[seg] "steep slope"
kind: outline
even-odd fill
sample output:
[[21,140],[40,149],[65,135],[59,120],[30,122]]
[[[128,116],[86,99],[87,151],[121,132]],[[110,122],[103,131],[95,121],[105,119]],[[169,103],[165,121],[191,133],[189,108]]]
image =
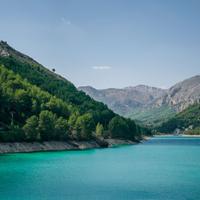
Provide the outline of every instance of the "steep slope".
[[163,96],[155,101],[154,104],[157,105],[168,105],[172,107],[178,112],[180,112],[189,106],[200,101],[200,75],[198,75],[193,77],[192,77],[176,84],[170,88],[169,89],[167,93]]
[[171,133],[175,131],[176,129],[180,129],[180,130],[190,134],[194,133],[196,134],[200,134],[200,104],[195,104],[190,106],[181,112],[175,115],[174,117],[167,121],[162,124],[158,129],[159,132],[166,133]]
[[73,111],[73,107],[60,99],[46,92],[24,80],[18,75],[0,65],[0,126],[1,130],[3,130],[0,134],[0,141],[21,141],[26,140],[30,141],[41,140],[60,140],[68,138],[70,135],[69,125],[67,122],[67,120]]
[[[131,138],[133,139],[140,134],[140,128],[135,125],[134,121],[131,121],[117,115],[106,107],[103,103],[97,102],[89,97],[82,92],[77,90],[75,86],[70,82],[64,78],[42,66],[42,65],[35,61],[31,58],[17,51],[11,47],[5,42],[0,41],[0,65],[2,65],[8,70],[12,70],[17,80],[17,75],[20,75],[19,79],[28,83],[32,87],[36,86],[43,91],[48,93],[54,98],[58,98],[58,101],[64,102],[70,109],[70,116],[65,116],[71,132],[75,132],[79,135],[76,135],[78,139],[89,139],[95,131],[95,127],[97,127],[97,132],[102,134],[106,137]],[[28,117],[21,118],[21,123],[16,117],[22,112],[21,110],[17,111],[13,110],[13,105],[12,108],[9,112],[8,119],[6,126],[10,129],[13,122],[21,129]],[[46,100],[44,103],[42,99],[40,104],[39,102],[40,111],[44,110],[46,104],[51,104],[52,102]],[[34,98],[29,95],[25,97],[29,100],[31,108],[34,107],[35,103]],[[117,127],[116,121],[118,121],[122,124],[120,133],[114,132],[116,125]],[[1,115],[6,109],[6,103],[3,103],[1,109]],[[14,93],[19,92],[18,89],[22,89],[20,85],[15,88]],[[27,110],[25,116],[29,116],[32,110]],[[8,86],[8,91],[12,91],[12,87]],[[57,102],[53,102],[56,111]],[[86,134],[86,137],[81,137],[80,134]],[[6,89],[2,88],[2,93],[3,95]],[[15,101],[11,95],[11,102]],[[7,81],[13,84],[12,79]],[[63,115],[57,114],[57,118]],[[2,80],[5,76],[2,74]],[[1,123],[5,124],[4,122]],[[23,97],[22,100],[23,103]]]
[[27,56],[15,50],[11,47],[5,42],[0,42],[0,52],[4,52],[0,57],[0,64],[3,64],[7,68],[13,70],[13,71],[29,81],[31,83],[45,90],[71,104],[77,105],[79,106],[79,110],[82,114],[86,111],[91,110],[95,107],[101,111],[106,110],[113,116],[112,111],[108,110],[106,106],[101,103],[96,102],[89,97],[83,93],[78,91],[74,85],[70,82],[56,73],[52,72],[35,61]]

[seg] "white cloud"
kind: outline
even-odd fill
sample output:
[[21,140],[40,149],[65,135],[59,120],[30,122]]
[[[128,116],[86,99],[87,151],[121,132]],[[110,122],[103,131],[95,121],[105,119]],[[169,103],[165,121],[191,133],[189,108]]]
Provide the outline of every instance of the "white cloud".
[[99,66],[92,66],[92,69],[97,70],[108,70],[112,68],[111,66],[101,65]]
[[71,21],[66,19],[67,18],[62,17],[61,20],[62,23],[66,25],[71,25]]

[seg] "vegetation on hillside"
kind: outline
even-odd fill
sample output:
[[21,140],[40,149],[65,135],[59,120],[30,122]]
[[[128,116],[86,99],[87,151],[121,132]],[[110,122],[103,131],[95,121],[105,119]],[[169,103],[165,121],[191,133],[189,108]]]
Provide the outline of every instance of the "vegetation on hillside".
[[159,125],[163,122],[169,119],[175,115],[175,110],[166,105],[159,107],[155,107],[147,110],[139,109],[134,109],[136,110],[129,115],[127,116],[130,117],[132,119],[137,120],[139,123],[144,124],[149,127],[152,128]]
[[[141,136],[141,130],[134,122],[134,121],[123,118],[115,114],[104,105],[104,104],[96,102],[82,92],[78,92],[74,86],[64,79],[56,79],[57,75],[56,76],[46,72],[46,69],[40,70],[34,66],[29,66],[29,64],[21,63],[12,58],[9,61],[9,58],[2,58],[5,64],[11,68],[15,69],[15,73],[12,71],[1,65],[0,68],[0,141],[6,142],[23,141],[37,141],[60,140],[76,139],[79,140],[89,140],[96,136],[111,137],[116,138],[129,139],[133,140]],[[121,129],[120,134],[114,130],[120,125]],[[27,79],[22,78],[21,75],[25,76],[26,73]]]
[[171,133],[177,128],[189,134],[200,134],[199,132],[200,128],[200,104],[195,104],[191,106],[190,106],[183,111],[175,115],[175,117],[174,117],[169,120],[165,122],[159,127],[158,126],[158,131],[164,133]]

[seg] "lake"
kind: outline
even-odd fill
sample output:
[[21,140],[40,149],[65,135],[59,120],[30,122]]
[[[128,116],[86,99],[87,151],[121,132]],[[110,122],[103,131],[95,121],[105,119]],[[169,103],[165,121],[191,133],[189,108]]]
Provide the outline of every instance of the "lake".
[[191,137],[166,137],[160,136],[138,145],[127,146],[123,146],[115,148],[86,150],[82,151],[42,152],[44,153],[31,153],[9,154],[0,156],[0,200],[61,200],[65,199],[70,200],[103,200],[112,199],[116,200],[120,199],[141,200],[196,200],[200,199],[200,138]]

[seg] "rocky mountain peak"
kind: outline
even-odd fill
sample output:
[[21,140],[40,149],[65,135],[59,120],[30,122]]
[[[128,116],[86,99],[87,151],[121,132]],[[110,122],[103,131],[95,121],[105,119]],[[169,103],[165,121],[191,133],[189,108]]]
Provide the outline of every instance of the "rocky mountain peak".
[[13,48],[5,41],[2,41],[1,39],[0,44],[0,56],[4,57],[8,57],[11,56],[16,57],[22,61],[22,62],[32,64],[36,64],[38,65],[39,63],[35,61],[35,60],[28,56],[18,51]]
[[197,75],[180,82],[176,84],[170,88],[169,89],[165,95],[156,100],[155,104],[160,105],[164,105],[166,104],[172,107],[178,112],[182,111],[190,105],[191,105],[200,101],[200,75]]
[[10,56],[9,49],[10,48],[6,41],[0,41],[0,56],[2,56],[6,57]]

